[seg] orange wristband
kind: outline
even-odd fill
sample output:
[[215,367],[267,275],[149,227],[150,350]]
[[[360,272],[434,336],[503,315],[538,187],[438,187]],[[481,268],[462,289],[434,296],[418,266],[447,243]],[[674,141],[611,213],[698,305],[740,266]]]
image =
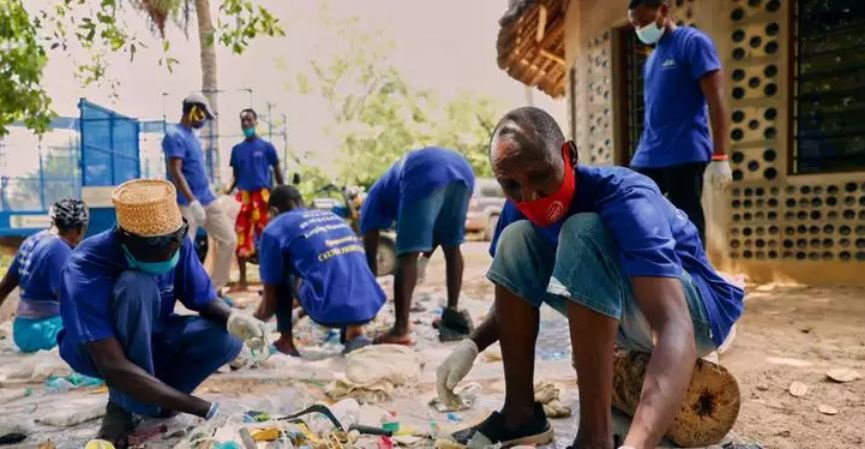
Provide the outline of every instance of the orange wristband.
[[711,158],[712,161],[724,161],[728,160],[728,156],[725,154],[713,154]]

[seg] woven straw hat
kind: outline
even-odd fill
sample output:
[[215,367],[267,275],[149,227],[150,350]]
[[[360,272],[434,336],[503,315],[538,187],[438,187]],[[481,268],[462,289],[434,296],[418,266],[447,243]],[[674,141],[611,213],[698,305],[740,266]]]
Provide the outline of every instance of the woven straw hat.
[[115,207],[118,225],[125,231],[141,236],[147,237],[167,235],[177,231],[182,225],[182,217],[176,201],[176,191],[174,185],[164,180],[140,179],[125,182],[116,188],[112,193],[112,201]]

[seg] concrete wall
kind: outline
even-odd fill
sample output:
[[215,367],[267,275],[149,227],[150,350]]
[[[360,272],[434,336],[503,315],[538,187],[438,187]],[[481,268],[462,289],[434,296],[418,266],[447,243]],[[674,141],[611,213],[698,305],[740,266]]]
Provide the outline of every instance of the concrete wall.
[[[865,284],[865,172],[812,175],[792,175],[788,173],[791,143],[791,2],[776,0],[671,0],[677,20],[700,28],[713,38],[724,66],[727,97],[733,122],[730,151],[733,168],[740,178],[723,192],[707,192],[705,200],[709,222],[709,250],[714,263],[724,269],[744,272],[756,280],[793,280],[815,284],[844,283]],[[575,80],[568,99],[573,102],[569,122],[574,124],[574,138],[580,149],[582,163],[613,164],[623,146],[616,112],[622,107],[617,82],[622,71],[615,55],[618,44],[615,29],[627,24],[627,0],[570,0],[566,22],[566,58],[574,67]]]

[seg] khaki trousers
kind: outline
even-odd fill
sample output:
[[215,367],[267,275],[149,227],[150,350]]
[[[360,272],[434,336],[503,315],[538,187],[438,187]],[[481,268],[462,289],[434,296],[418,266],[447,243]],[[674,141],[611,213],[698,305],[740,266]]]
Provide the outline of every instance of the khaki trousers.
[[237,239],[234,230],[234,222],[228,214],[222,201],[218,199],[205,206],[206,218],[205,223],[196,223],[188,207],[182,206],[180,211],[189,224],[189,234],[191,238],[195,236],[199,226],[203,226],[207,233],[210,241],[208,258],[206,262],[210,262],[208,269],[214,287],[217,291],[228,283],[230,276]]

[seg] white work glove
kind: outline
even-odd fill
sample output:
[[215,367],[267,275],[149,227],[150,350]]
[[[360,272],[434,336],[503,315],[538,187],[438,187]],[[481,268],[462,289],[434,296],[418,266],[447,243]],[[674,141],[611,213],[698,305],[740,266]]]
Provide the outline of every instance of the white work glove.
[[209,409],[207,415],[203,418],[207,421],[209,421],[213,419],[219,415],[220,411],[220,407],[218,403],[216,402],[212,402]]
[[189,203],[188,207],[193,218],[197,224],[202,225],[206,222],[206,213],[205,209],[197,199]]
[[455,404],[459,404],[459,400],[453,391],[456,386],[470,371],[479,353],[479,348],[472,339],[466,338],[460,342],[447,358],[440,364],[436,371],[437,379],[436,384],[439,400],[444,404],[450,406]]
[[267,329],[265,323],[253,317],[236,312],[232,312],[228,319],[227,328],[229,333],[242,341],[251,350],[254,359],[267,358],[270,352]]
[[705,178],[709,185],[714,189],[722,189],[732,181],[732,171],[728,160],[712,160],[708,166],[706,171]]

